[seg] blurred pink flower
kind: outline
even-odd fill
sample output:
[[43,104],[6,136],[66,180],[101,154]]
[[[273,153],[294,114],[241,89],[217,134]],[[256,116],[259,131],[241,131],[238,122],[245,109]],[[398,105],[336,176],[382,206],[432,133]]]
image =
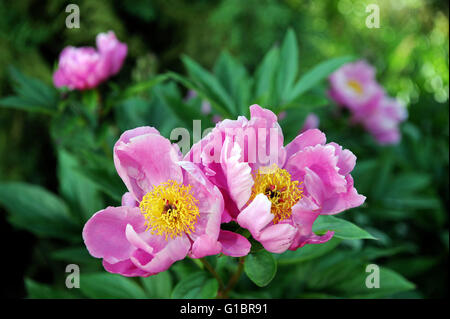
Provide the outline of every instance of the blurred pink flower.
[[330,88],[328,94],[338,105],[343,106],[349,109],[352,115],[351,122],[362,124],[362,126],[372,134],[379,144],[394,144],[399,142],[401,137],[399,132],[398,125],[407,118],[407,114],[406,107],[398,101],[387,96],[384,90],[377,82],[375,78],[375,69],[364,61],[359,61],[354,63],[348,63],[333,73],[330,77]]
[[375,69],[364,61],[359,61],[354,63],[349,63],[341,67],[330,76],[330,89],[328,93],[331,98],[337,103],[350,109],[355,115],[359,115],[371,110],[377,102],[384,94],[384,90],[377,82],[375,78]]
[[78,48],[70,46],[65,48],[61,53],[59,59],[58,68],[53,75],[53,82],[56,87],[61,87],[65,86],[72,90],[82,90],[91,89],[97,86],[102,82],[119,71],[127,54],[127,45],[119,42],[114,34],[111,30],[110,32],[97,35],[97,44],[98,50],[91,47],[82,47]]
[[377,106],[370,115],[365,118],[361,119],[361,121],[364,126],[375,138],[380,145],[389,144],[395,144],[400,141],[401,137],[398,126],[400,122],[405,121],[408,115],[406,107],[398,100],[386,96],[379,101]]
[[126,57],[128,48],[126,44],[118,41],[114,32],[110,31],[106,33],[101,33],[97,35],[96,40],[97,49],[102,56],[105,60],[106,65],[108,72],[108,76],[111,76],[117,74],[121,68]]
[[121,207],[109,207],[94,214],[85,225],[83,231],[83,238],[87,248],[92,256],[103,259],[103,266],[107,271],[128,276],[149,276],[167,270],[175,261],[183,259],[187,256],[197,258],[222,253],[234,256],[242,256],[248,254],[251,245],[243,236],[227,231],[220,231],[221,216],[223,209],[223,199],[218,188],[208,181],[198,167],[190,162],[182,161],[182,156],[177,146],[171,144],[169,140],[161,136],[154,127],[141,127],[124,132],[114,146],[114,162],[118,173],[130,192],[124,193]]
[[313,113],[309,113],[305,119],[303,126],[300,131],[300,133],[302,133],[310,129],[318,128],[320,121],[320,120],[317,115]]
[[[356,157],[349,151],[334,143],[326,144],[325,134],[316,129],[308,130],[298,136],[287,146],[283,147],[283,135],[274,113],[254,104],[250,107],[251,119],[240,116],[236,121],[225,120],[217,124],[211,133],[192,147],[185,159],[193,160],[200,159],[199,166],[212,183],[218,186],[224,198],[225,208],[221,222],[237,221],[240,226],[249,230],[252,236],[262,244],[267,251],[281,253],[288,249],[294,250],[307,244],[323,243],[332,238],[334,232],[328,232],[322,236],[315,235],[312,231],[312,226],[319,214],[335,214],[360,205],[365,201],[365,197],[358,194],[353,185],[353,180],[350,174],[356,164]],[[240,137],[236,137],[236,130],[247,133]],[[260,155],[269,153],[268,158],[264,161]],[[254,157],[254,148],[258,156]]]

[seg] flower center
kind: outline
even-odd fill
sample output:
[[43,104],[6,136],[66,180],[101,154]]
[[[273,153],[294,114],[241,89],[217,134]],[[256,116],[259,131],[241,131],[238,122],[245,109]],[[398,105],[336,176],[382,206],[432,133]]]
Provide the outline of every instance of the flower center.
[[353,80],[349,80],[347,83],[347,84],[355,93],[359,94],[359,95],[363,93],[363,89],[359,82]]
[[250,202],[259,194],[264,194],[271,202],[271,213],[275,216],[273,222],[275,224],[291,216],[292,208],[302,197],[302,191],[299,185],[302,184],[298,181],[291,181],[291,175],[285,170],[280,168],[275,164],[271,165],[273,166],[260,168],[254,176],[254,184],[249,202]]
[[175,181],[169,180],[168,182],[160,184],[144,196],[139,206],[142,213],[146,220],[147,230],[151,229],[151,234],[164,235],[166,239],[180,236],[185,233],[189,234],[194,231],[196,222],[199,215],[199,210],[197,206],[198,201],[191,193],[191,186],[181,185]]

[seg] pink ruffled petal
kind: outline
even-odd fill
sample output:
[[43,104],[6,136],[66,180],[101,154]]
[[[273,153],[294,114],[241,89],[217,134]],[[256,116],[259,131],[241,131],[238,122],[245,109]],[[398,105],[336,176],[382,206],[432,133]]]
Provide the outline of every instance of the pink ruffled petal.
[[239,234],[229,231],[221,230],[219,236],[219,241],[222,246],[222,253],[229,256],[233,257],[237,257],[246,256],[250,252],[251,246],[250,242],[243,236]]
[[314,222],[319,215],[319,211],[317,211],[318,206],[309,198],[305,197],[296,204],[292,209],[292,220],[297,229],[295,236],[291,245],[289,248],[291,250],[295,250],[307,244],[316,244],[323,243],[329,240],[334,236],[334,232],[328,231],[325,235],[319,236],[313,233],[312,228]]
[[185,161],[181,161],[177,163],[183,168],[185,185],[190,185],[192,194],[198,201],[198,206],[200,214],[195,225],[195,231],[188,236],[195,242],[199,236],[200,237],[206,234],[213,240],[217,241],[219,235],[221,219],[224,206],[222,195],[218,188],[211,183],[202,172],[198,166],[190,162]]
[[333,146],[335,149],[335,155],[338,156],[338,161],[337,165],[339,168],[339,174],[343,175],[347,175],[348,174],[353,170],[356,164],[356,157],[351,151],[346,149],[344,151],[341,146],[333,142],[329,143],[329,145]]
[[172,146],[169,140],[155,133],[152,128],[138,128],[124,133],[114,147],[114,162],[118,173],[131,193],[139,203],[143,196],[154,187],[169,180],[173,180],[180,183],[182,182],[182,175],[181,168],[175,163],[180,159],[176,151]]
[[230,138],[226,137],[222,150],[221,159],[221,163],[222,169],[226,178],[228,192],[237,205],[238,209],[241,209],[248,201],[251,195],[251,191],[254,183],[251,173],[251,169],[248,163],[240,161],[241,157],[241,149],[238,143],[230,144]]
[[141,231],[145,230],[145,220],[138,208],[122,207],[109,207],[94,214],[85,225],[83,229],[83,239],[88,250],[91,255],[98,258],[102,258],[107,262],[113,264],[128,259],[130,254],[134,250],[128,241],[125,233],[127,224],[131,224],[135,228]]
[[352,208],[357,207],[361,205],[365,202],[366,197],[362,195],[358,194],[357,190],[353,187],[354,185],[353,179],[351,175],[347,175],[346,178],[347,184],[347,188],[345,192],[341,193],[333,194],[329,194],[323,202],[322,207],[321,214],[336,214],[345,210]]
[[305,180],[305,184],[306,190],[313,185],[307,185],[305,174],[308,172],[314,172],[319,177],[323,184],[323,188],[321,185],[321,192],[329,193],[330,192],[346,192],[346,181],[344,176],[338,173],[338,158],[335,154],[335,148],[330,145],[318,145],[307,147],[301,151],[298,152],[289,158],[284,168],[289,171],[293,179],[301,181]]
[[151,274],[155,274],[166,270],[175,262],[185,258],[191,248],[191,244],[187,236],[183,236],[165,239],[165,236],[153,235],[149,232],[141,234],[136,233],[133,227],[128,226],[126,230],[127,237],[135,249],[130,256],[131,261],[139,268]]
[[291,142],[285,147],[287,155],[286,155],[288,160],[293,155],[299,151],[304,149],[306,147],[310,146],[314,146],[318,144],[324,145],[326,142],[326,137],[324,133],[317,129],[309,129],[299,135]]

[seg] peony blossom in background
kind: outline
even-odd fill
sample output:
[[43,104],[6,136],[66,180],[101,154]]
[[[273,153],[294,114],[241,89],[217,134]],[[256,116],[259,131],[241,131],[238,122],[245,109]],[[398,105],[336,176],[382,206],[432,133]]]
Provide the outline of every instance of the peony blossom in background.
[[53,82],[56,87],[66,87],[72,90],[82,90],[91,89],[97,86],[108,78],[116,74],[122,66],[127,53],[127,45],[120,42],[112,31],[98,34],[96,39],[97,49],[90,47],[82,47],[78,48],[70,46],[66,47],[61,53],[59,59],[58,67],[53,76]]
[[183,161],[177,146],[171,144],[169,140],[161,136],[155,128],[141,127],[124,132],[114,147],[114,162],[118,173],[129,190],[122,198],[122,207],[108,207],[94,214],[84,226],[83,237],[86,247],[92,256],[103,259],[103,266],[107,271],[128,276],[149,276],[166,270],[176,261],[186,257],[197,258],[222,253],[235,257],[247,255],[250,249],[250,244],[246,238],[233,232],[220,230],[221,217],[224,205],[222,196],[218,188],[208,181],[199,168],[192,163]]
[[330,87],[328,94],[339,106],[349,109],[352,115],[352,122],[360,124],[368,131],[372,134],[379,144],[394,144],[399,142],[401,138],[398,125],[407,118],[407,114],[406,107],[399,101],[388,96],[384,90],[377,82],[375,76],[375,69],[370,65],[364,61],[359,61],[346,64],[336,71],[329,77]]
[[[192,161],[200,160],[199,166],[212,183],[219,187],[225,201],[222,222],[236,221],[241,227],[248,229],[254,239],[258,240],[266,250],[275,253],[282,253],[288,249],[294,250],[307,244],[323,243],[331,239],[334,233],[330,231],[320,237],[312,231],[312,224],[320,214],[335,214],[360,205],[365,201],[365,197],[358,194],[353,185],[353,180],[350,174],[356,164],[356,157],[349,151],[334,143],[326,143],[325,135],[317,129],[308,130],[298,136],[289,145],[283,146],[283,135],[275,114],[257,105],[252,105],[250,108],[251,120],[241,116],[236,120],[225,120],[217,124],[213,131],[195,145],[184,159]],[[270,163],[264,163],[259,154],[270,154]],[[242,145],[235,135],[240,133],[246,134],[241,141],[246,140]],[[259,155],[252,160],[254,153]]]
[[314,129],[319,127],[320,120],[317,115],[313,113],[309,113],[305,119],[303,126],[300,131],[300,133],[302,133],[310,129]]

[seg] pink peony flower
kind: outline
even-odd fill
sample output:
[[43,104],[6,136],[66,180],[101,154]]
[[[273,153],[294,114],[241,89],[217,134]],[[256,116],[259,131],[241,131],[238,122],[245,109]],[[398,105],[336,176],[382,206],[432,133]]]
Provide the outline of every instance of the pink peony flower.
[[353,180],[350,174],[356,164],[356,157],[349,151],[334,143],[326,144],[325,134],[316,129],[308,130],[298,136],[284,148],[283,143],[283,135],[275,114],[257,105],[252,105],[250,109],[251,119],[240,116],[236,121],[225,120],[217,124],[210,134],[193,146],[185,158],[195,162],[214,184],[218,186],[225,200],[225,207],[221,222],[237,221],[240,226],[249,230],[252,236],[262,244],[267,251],[281,253],[288,249],[294,250],[307,244],[323,243],[332,238],[334,232],[328,232],[321,237],[312,232],[312,226],[319,214],[335,214],[360,205],[365,201],[365,197],[358,194],[353,185]]
[[302,133],[310,129],[318,128],[320,121],[320,120],[317,115],[313,113],[309,113],[305,119],[303,126],[300,131],[300,133]]
[[107,271],[128,276],[149,276],[166,270],[176,261],[188,257],[197,258],[222,253],[232,256],[242,256],[248,254],[251,245],[245,238],[232,232],[220,230],[221,215],[223,210],[223,200],[219,189],[208,181],[198,167],[191,162],[183,161],[177,145],[173,145],[154,128],[148,127],[141,127],[124,132],[114,146],[114,162],[118,173],[129,190],[122,198],[122,207],[108,207],[94,214],[85,225],[83,231],[83,238],[87,248],[92,256],[103,259],[103,266]]
[[401,138],[401,135],[398,128],[399,123],[405,120],[408,116],[406,108],[400,101],[389,97],[384,97],[379,102],[377,106],[369,116],[361,120],[363,125],[375,138],[380,145],[389,144],[395,144],[399,142]]
[[354,116],[364,116],[365,113],[373,109],[379,99],[381,99],[384,94],[384,90],[377,82],[375,78],[375,69],[364,61],[359,61],[354,63],[349,63],[343,66],[332,74],[329,78],[330,82],[330,89],[328,93],[330,97],[340,105],[344,105],[351,110]]
[[112,31],[106,33],[102,33],[97,36],[97,44],[98,50],[91,47],[82,47],[78,48],[70,46],[65,48],[61,53],[59,59],[58,68],[53,75],[53,82],[56,87],[61,87],[65,86],[72,90],[82,90],[91,89],[97,86],[111,76],[117,73],[121,68],[127,53],[127,48],[126,44],[120,43],[117,39]]
[[373,135],[379,144],[394,144],[399,142],[400,136],[398,125],[407,118],[407,112],[405,107],[399,102],[387,96],[384,91],[376,82],[374,68],[363,61],[351,63],[345,65],[333,73],[330,77],[330,85],[329,96],[337,103],[348,108],[352,115],[352,122],[362,124],[363,127]]
[[108,76],[111,76],[117,74],[121,68],[125,59],[128,50],[127,45],[118,41],[114,32],[110,31],[107,33],[101,33],[97,35],[96,40],[96,44],[99,52],[105,60],[106,62],[108,72]]

